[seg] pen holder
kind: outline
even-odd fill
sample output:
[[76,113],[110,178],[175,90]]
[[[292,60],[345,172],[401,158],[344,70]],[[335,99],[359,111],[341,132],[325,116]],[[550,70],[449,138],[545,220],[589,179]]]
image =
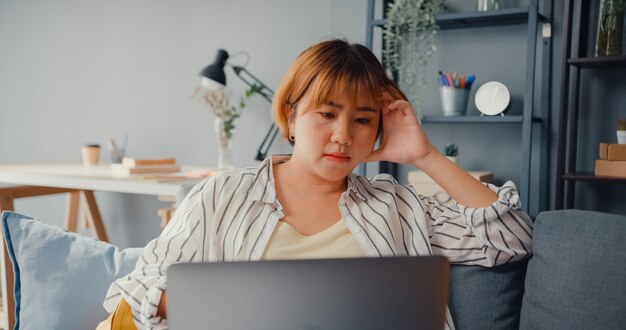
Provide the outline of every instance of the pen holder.
[[123,163],[122,162],[122,161],[125,155],[125,150],[123,149],[111,149],[110,152],[111,162],[115,164]]
[[446,116],[460,116],[465,114],[467,108],[470,90],[469,88],[459,88],[447,86],[439,86],[443,115]]

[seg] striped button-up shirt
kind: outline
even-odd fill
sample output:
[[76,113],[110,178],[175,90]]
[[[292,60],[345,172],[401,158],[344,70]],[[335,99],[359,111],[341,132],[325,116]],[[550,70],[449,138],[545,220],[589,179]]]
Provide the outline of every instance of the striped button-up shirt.
[[[350,174],[347,179],[347,189],[341,196],[338,205],[343,219],[366,255],[370,257],[444,255],[454,264],[492,266],[522,259],[531,253],[532,221],[520,208],[519,194],[514,184],[508,181],[501,187],[488,185],[499,197],[492,205],[482,208],[472,208],[461,205],[443,206],[434,198],[418,195],[411,186],[399,185],[390,175],[381,174],[369,179],[360,175]],[[155,315],[162,292],[166,289],[166,267],[175,262],[206,262],[260,260],[275,227],[284,214],[277,196],[272,170],[273,163],[285,162],[289,157],[274,156],[263,161],[258,168],[247,168],[228,172],[207,179],[195,186],[181,204],[160,236],[146,245],[133,273],[112,283],[104,302],[105,309],[113,312],[121,296],[131,305],[136,324],[142,328],[167,329],[167,321]],[[448,313],[447,323],[451,323]]]

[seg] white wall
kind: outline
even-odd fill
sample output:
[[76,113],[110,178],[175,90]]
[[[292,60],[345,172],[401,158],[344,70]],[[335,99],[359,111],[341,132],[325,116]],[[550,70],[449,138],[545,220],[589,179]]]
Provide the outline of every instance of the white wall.
[[[212,166],[217,162],[210,110],[190,97],[198,83],[198,72],[212,61],[217,48],[225,48],[231,53],[244,50],[250,54],[249,70],[271,87],[275,87],[292,61],[306,47],[329,36],[342,35],[354,42],[364,42],[367,0],[291,0],[169,1],[163,0],[111,1],[45,0],[17,1],[0,0],[0,163],[78,161],[80,146],[90,142],[104,145],[109,134],[121,140],[125,133],[129,134],[128,155],[141,157],[158,156],[174,156],[180,163]],[[143,245],[160,232],[155,208],[168,206],[151,197],[120,194],[98,193],[97,198],[112,242],[122,247]],[[257,96],[238,121],[233,141],[234,151],[233,158],[236,166],[255,166],[256,150],[271,122],[268,102]],[[62,197],[44,197],[16,201],[16,210],[58,225],[62,224],[64,201]],[[246,86],[229,70],[227,83],[234,97],[241,95]],[[285,143],[278,143],[273,152],[289,151]],[[242,64],[246,57],[234,57],[232,62]]]

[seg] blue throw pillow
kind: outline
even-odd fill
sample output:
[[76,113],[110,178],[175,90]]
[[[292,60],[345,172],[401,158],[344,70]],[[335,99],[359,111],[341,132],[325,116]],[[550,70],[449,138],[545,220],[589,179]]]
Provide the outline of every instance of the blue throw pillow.
[[121,251],[113,245],[74,233],[68,232],[58,227],[12,212],[2,212],[2,222],[4,235],[15,275],[16,328],[23,329],[94,329],[100,321],[104,320],[108,315],[101,305],[110,284],[116,279],[132,271],[142,249],[134,248]]

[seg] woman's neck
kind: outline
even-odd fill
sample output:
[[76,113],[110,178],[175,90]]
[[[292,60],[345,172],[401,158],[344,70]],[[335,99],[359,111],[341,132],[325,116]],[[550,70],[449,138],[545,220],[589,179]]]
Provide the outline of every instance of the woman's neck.
[[327,180],[321,177],[309,168],[298,163],[296,159],[291,159],[281,164],[274,165],[274,176],[276,180],[281,180],[280,184],[298,188],[305,187],[307,194],[310,195],[326,196],[330,194],[335,194],[344,192],[346,188],[346,177],[341,180],[333,181]]

